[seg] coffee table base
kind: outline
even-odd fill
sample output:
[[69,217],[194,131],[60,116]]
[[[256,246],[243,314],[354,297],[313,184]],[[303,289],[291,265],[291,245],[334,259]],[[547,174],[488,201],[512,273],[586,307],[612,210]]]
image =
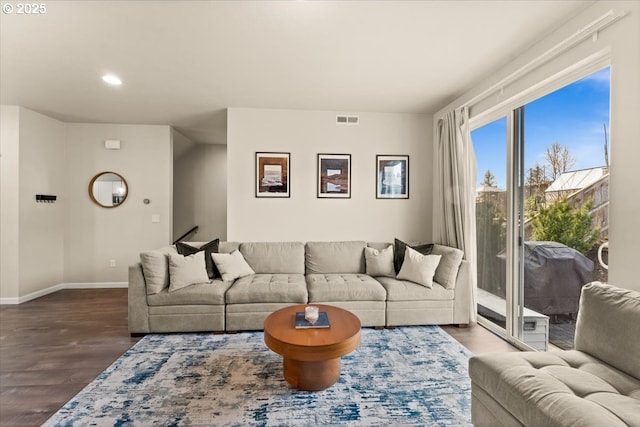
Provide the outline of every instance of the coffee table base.
[[283,359],[283,368],[285,380],[293,387],[301,390],[310,391],[318,391],[326,389],[337,382],[340,376],[341,358],[336,358],[323,361],[302,361],[286,358]]

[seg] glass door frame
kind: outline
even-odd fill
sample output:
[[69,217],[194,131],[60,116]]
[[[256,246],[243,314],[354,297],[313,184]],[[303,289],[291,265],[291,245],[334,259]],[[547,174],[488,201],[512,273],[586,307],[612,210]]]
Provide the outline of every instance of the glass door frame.
[[511,111],[511,118],[508,122],[509,145],[507,150],[509,159],[508,164],[507,187],[514,190],[508,191],[507,224],[509,231],[507,238],[507,312],[511,314],[507,320],[507,334],[511,337],[522,347],[534,349],[523,341],[524,283],[524,196],[525,187],[524,146],[525,107],[521,106]]

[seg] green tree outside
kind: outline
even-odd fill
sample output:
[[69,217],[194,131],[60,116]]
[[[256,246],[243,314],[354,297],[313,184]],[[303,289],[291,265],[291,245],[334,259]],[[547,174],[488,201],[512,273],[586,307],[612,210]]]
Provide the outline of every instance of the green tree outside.
[[535,216],[542,207],[546,205],[546,199],[545,190],[550,185],[550,181],[546,178],[544,166],[543,168],[536,162],[534,166],[528,170],[528,176],[526,182],[526,191],[529,195],[525,200],[525,216],[528,218]]
[[593,205],[593,200],[589,200],[579,208],[572,208],[566,198],[553,203],[547,207],[541,207],[537,216],[533,219],[532,226],[533,229],[531,239],[537,241],[553,241],[564,244],[584,254],[590,250],[598,238],[600,231],[600,226],[594,227],[592,215],[589,213]]
[[484,175],[483,181],[482,181],[481,185],[491,187],[497,187],[497,183],[496,182],[495,177],[490,170],[487,170]]
[[477,273],[478,287],[499,296],[505,296],[505,290],[503,286],[503,282],[500,278],[500,262],[496,255],[506,248],[506,218],[504,215],[504,207],[491,201],[481,202],[476,204],[477,250],[477,261],[478,269]]

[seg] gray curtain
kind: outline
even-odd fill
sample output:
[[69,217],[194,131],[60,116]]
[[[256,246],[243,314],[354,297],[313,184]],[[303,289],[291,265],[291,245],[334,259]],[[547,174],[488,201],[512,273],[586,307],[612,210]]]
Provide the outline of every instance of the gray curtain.
[[476,301],[477,277],[477,253],[475,208],[476,160],[470,136],[468,110],[464,108],[459,110],[449,112],[443,118],[438,121],[434,153],[433,224],[433,233],[434,241],[441,244],[459,248],[464,252],[465,259],[470,262],[471,267],[472,289],[471,299],[469,308],[471,321],[475,323],[477,318]]

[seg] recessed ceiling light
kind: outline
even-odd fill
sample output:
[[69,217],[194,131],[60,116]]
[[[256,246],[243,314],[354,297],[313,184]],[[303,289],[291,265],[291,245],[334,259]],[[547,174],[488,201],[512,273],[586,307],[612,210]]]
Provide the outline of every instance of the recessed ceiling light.
[[102,80],[108,84],[116,86],[118,86],[122,84],[122,82],[120,78],[112,74],[107,74],[102,76]]

